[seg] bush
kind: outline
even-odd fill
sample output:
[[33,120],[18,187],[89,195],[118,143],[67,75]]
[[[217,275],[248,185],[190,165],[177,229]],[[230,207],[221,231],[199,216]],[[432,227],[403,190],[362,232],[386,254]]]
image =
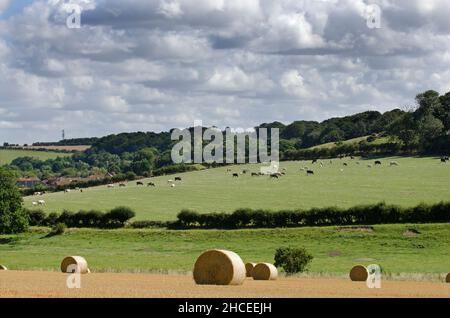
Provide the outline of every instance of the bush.
[[297,273],[306,271],[309,263],[313,260],[313,256],[307,252],[305,248],[294,248],[287,247],[283,248],[276,249],[275,258],[275,267],[282,267],[287,274],[290,275]]
[[66,225],[63,223],[58,223],[52,227],[51,231],[48,236],[53,236],[62,235],[64,234],[66,229]]
[[111,228],[122,227],[124,226],[125,222],[126,222],[134,217],[135,217],[135,212],[131,209],[127,207],[118,207],[105,214],[103,218],[103,226]]
[[53,212],[49,214],[45,220],[45,222],[44,224],[48,226],[52,226],[54,225],[58,222],[59,216],[57,213]]
[[46,214],[41,210],[35,210],[29,211],[27,210],[29,218],[29,225],[34,226],[40,226],[45,225],[46,221]]

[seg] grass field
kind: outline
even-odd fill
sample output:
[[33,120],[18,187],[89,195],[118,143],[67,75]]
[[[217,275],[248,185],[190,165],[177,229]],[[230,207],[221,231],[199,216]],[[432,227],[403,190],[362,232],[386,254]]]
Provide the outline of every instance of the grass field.
[[[327,273],[339,275],[345,275],[354,264],[380,264],[386,273],[423,273],[417,279],[427,274],[448,273],[450,269],[450,224],[428,224],[426,225],[384,225],[374,226],[373,231],[352,230],[335,227],[284,229],[236,230],[229,231],[211,230],[170,231],[166,230],[106,230],[72,229],[62,236],[44,238],[49,230],[43,228],[33,229],[32,232],[15,236],[0,236],[0,263],[14,270],[59,270],[60,261],[67,255],[83,255],[89,262],[90,269],[96,272],[113,271],[134,272],[191,271],[196,258],[206,249],[215,248],[223,248],[235,251],[246,261],[260,261],[273,262],[275,250],[283,246],[304,247],[313,254],[314,258],[310,268],[311,273]],[[413,236],[404,234],[409,227],[418,230],[420,234]]]
[[[358,143],[362,141],[366,141],[369,136],[362,136],[364,137],[359,137],[343,141],[342,144],[345,145],[354,144]],[[323,144],[311,147],[308,149],[313,149],[326,148],[330,149],[331,148],[337,147],[336,143],[335,142],[332,142]],[[369,142],[369,144],[378,145],[390,142],[390,138],[388,137],[380,137],[371,142]]]
[[9,164],[15,159],[21,157],[31,157],[36,158],[41,160],[54,159],[58,157],[70,156],[70,154],[63,153],[49,152],[44,151],[22,150],[18,150],[0,149],[0,166],[5,164]]
[[[333,160],[331,164],[327,159],[323,168],[310,162],[284,162],[281,167],[287,169],[287,175],[276,181],[267,177],[252,177],[248,175],[242,175],[238,178],[233,178],[226,168],[222,168],[179,174],[184,180],[172,189],[167,182],[175,176],[164,176],[148,180],[156,183],[157,188],[138,187],[135,182],[130,182],[126,188],[108,188],[104,186],[87,189],[82,193],[78,192],[49,194],[38,198],[45,200],[47,204],[44,208],[46,212],[60,212],[64,209],[75,211],[82,209],[94,209],[105,210],[120,206],[132,207],[137,213],[137,219],[156,220],[173,220],[182,209],[192,209],[201,213],[220,212],[231,212],[239,208],[259,208],[276,210],[332,206],[349,207],[354,205],[384,202],[406,206],[412,206],[421,203],[436,203],[450,198],[450,164],[443,164],[436,158],[382,158],[383,166],[368,168],[367,164],[374,164],[373,160]],[[247,169],[259,172],[259,166],[255,165],[232,167],[233,173]],[[315,169],[315,176],[308,176],[299,169],[305,166]],[[37,198],[29,197],[25,199],[25,205],[30,208]],[[401,164],[397,167],[389,167],[390,160],[396,160]],[[344,162],[348,163],[348,167],[343,166]]]

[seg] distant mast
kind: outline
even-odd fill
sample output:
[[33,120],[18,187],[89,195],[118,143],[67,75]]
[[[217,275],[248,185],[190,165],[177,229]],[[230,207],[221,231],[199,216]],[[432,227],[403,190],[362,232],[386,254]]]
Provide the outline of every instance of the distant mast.
[[65,130],[62,130],[62,140],[65,140]]

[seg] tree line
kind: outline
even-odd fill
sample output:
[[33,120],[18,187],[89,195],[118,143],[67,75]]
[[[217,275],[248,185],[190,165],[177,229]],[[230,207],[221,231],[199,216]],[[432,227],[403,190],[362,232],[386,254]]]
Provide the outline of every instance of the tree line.
[[[327,158],[342,155],[366,155],[375,154],[379,155],[412,154],[450,154],[450,92],[442,95],[435,91],[429,90],[416,96],[416,106],[407,111],[397,109],[383,113],[370,111],[340,118],[333,118],[322,122],[308,121],[296,121],[288,125],[278,122],[266,123],[254,128],[280,128],[280,156],[282,160],[290,160]],[[172,164],[171,149],[176,142],[171,140],[171,133],[137,132],[112,135],[101,138],[81,139],[62,141],[66,144],[81,142],[92,143],[92,147],[84,152],[76,152],[70,157],[53,159],[42,161],[31,157],[17,158],[8,166],[22,176],[36,176],[42,179],[54,176],[83,177],[99,174],[132,174],[145,177],[155,175],[155,171],[179,172],[186,168]],[[382,144],[370,143],[370,139],[381,135],[389,136],[391,140]],[[347,139],[369,136],[368,140],[348,145],[341,143]],[[331,142],[336,143],[337,147],[315,149],[310,147]]]

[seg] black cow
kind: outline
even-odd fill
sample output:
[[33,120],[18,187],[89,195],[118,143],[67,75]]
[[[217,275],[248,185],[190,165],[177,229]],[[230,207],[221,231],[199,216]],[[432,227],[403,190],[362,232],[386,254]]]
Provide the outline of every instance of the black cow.
[[319,160],[315,159],[313,161],[312,159],[312,164],[318,163],[316,162]]
[[251,175],[252,177],[256,176],[260,176],[260,174],[258,173],[252,173]]
[[440,159],[442,163],[446,163],[447,160],[444,158],[442,158]]
[[348,164],[347,163],[343,163],[344,166],[348,166]]
[[375,165],[382,165],[381,161],[375,161]]
[[175,181],[182,181],[182,178],[181,177],[177,177],[176,176]]
[[137,184],[136,182],[137,186],[144,186],[144,183],[142,182],[137,182]]
[[156,187],[155,183],[151,182],[146,185],[149,187]]
[[314,175],[314,171],[310,170],[307,170],[307,175]]
[[277,174],[271,174],[270,177],[274,179],[279,179],[279,175]]
[[239,178],[239,174],[237,173],[233,173],[233,178]]

